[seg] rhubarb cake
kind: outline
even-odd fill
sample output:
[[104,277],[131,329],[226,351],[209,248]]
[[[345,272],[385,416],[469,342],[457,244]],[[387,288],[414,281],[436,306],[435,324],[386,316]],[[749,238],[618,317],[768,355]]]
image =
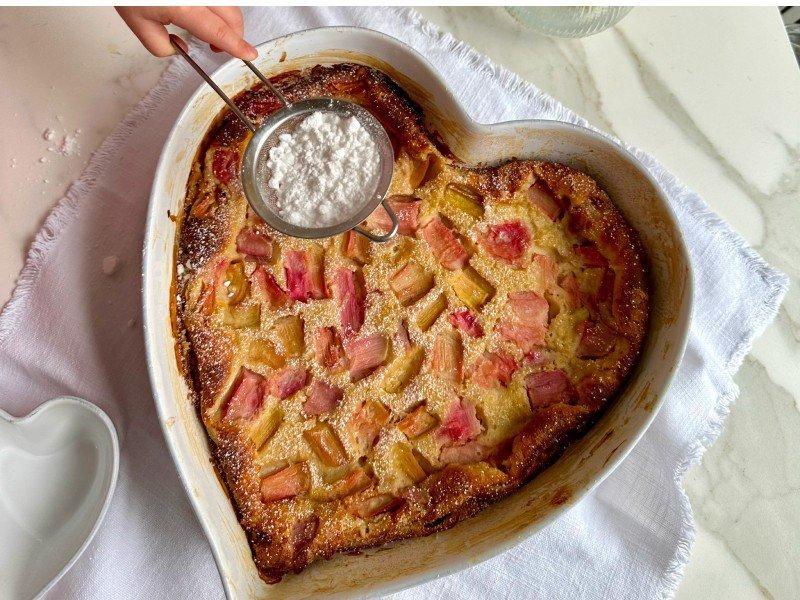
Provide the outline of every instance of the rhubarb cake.
[[[196,154],[178,224],[173,309],[179,359],[210,441],[213,460],[248,538],[260,576],[270,584],[318,559],[446,529],[520,487],[558,457],[595,420],[617,393],[640,353],[647,325],[649,301],[644,253],[636,234],[591,177],[560,164],[523,159],[472,169],[450,153],[403,90],[383,72],[356,64],[337,64],[284,73],[272,80],[290,101],[325,95],[357,102],[373,112],[391,135],[396,157],[389,202],[400,219],[399,234],[391,243],[375,244],[353,232],[317,241],[289,238],[272,230],[249,209],[239,179],[239,164],[250,134],[228,111],[221,114]],[[269,92],[257,86],[238,95],[237,104],[256,123],[280,106]],[[377,232],[389,227],[388,214],[380,207],[364,225]]]

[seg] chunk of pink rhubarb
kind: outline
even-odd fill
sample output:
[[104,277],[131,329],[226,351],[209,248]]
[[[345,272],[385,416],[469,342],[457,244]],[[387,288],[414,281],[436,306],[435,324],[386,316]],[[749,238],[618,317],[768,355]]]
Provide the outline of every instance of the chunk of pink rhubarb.
[[315,244],[307,250],[288,250],[284,257],[284,267],[286,278],[286,282],[289,294],[294,299],[305,303],[309,299],[321,299],[327,297],[324,275],[324,250],[319,245]]
[[225,418],[230,420],[241,419],[251,419],[259,410],[263,402],[265,383],[264,377],[246,368],[242,367],[239,377],[239,380],[231,396],[226,405],[224,413]]
[[273,243],[271,237],[265,232],[263,227],[256,228],[252,227],[248,227],[242,229],[237,236],[236,241],[236,248],[239,253],[256,258],[268,260],[272,256],[273,250]]
[[559,403],[572,403],[576,398],[576,391],[566,374],[563,370],[557,369],[532,373],[526,378],[525,383],[530,404],[533,411]]
[[318,329],[314,341],[314,351],[317,362],[322,366],[330,369],[342,367],[346,361],[340,338],[338,333],[334,327],[324,327]]
[[343,393],[342,389],[336,386],[320,380],[315,380],[310,387],[308,397],[303,406],[303,412],[309,416],[316,416],[328,413],[335,409],[343,397]]
[[472,441],[461,445],[443,446],[440,451],[439,460],[445,464],[469,464],[482,461],[491,453],[491,447],[487,446],[476,441]]
[[479,235],[479,242],[492,256],[515,267],[524,267],[527,249],[530,243],[531,236],[529,228],[520,221],[516,220],[490,225]]
[[439,217],[433,217],[422,229],[422,233],[423,237],[428,244],[434,256],[441,265],[449,270],[455,271],[464,267],[468,261],[469,257],[466,251],[461,243],[453,233],[444,223]]
[[496,328],[502,338],[513,343],[524,353],[530,352],[537,346],[543,346],[548,327],[549,313],[549,306],[546,300],[532,290],[509,293],[506,312]]
[[347,427],[351,440],[355,446],[363,453],[373,446],[379,435],[381,430],[388,421],[390,417],[390,412],[380,401],[371,399],[362,403],[353,415],[348,423]]
[[230,183],[236,176],[238,167],[239,155],[237,151],[224,148],[217,148],[214,152],[212,163],[212,171],[214,175],[221,183],[226,184]]
[[527,194],[529,201],[546,215],[554,222],[563,214],[563,207],[560,201],[556,199],[547,186],[542,183],[537,181],[528,189]]
[[[421,201],[413,196],[394,195],[387,199],[389,205],[395,213],[398,219],[398,234],[413,237],[419,226],[419,216]],[[383,206],[379,205],[367,219],[368,226],[378,229],[383,232],[390,230],[392,224],[390,216]]]
[[287,398],[301,389],[305,386],[308,380],[308,372],[303,368],[291,366],[287,366],[276,373],[270,380],[270,394],[282,400]]
[[345,337],[357,333],[363,324],[365,316],[366,300],[366,290],[362,270],[354,271],[347,268],[341,268],[336,271],[334,278],[334,299],[338,303],[342,332]]
[[289,466],[282,469],[261,479],[261,493],[263,501],[269,503],[297,496],[308,491],[310,487],[311,482],[307,467],[303,461]]
[[557,266],[555,260],[547,255],[535,253],[532,258],[532,262],[538,269],[541,275],[542,284],[544,289],[550,289],[556,284]]
[[365,519],[373,517],[400,507],[404,502],[403,498],[396,497],[390,494],[380,494],[367,498],[355,498],[348,503],[348,511],[355,516]]
[[344,343],[344,348],[349,364],[350,379],[354,382],[364,378],[376,368],[384,363],[388,356],[389,344],[385,336],[381,334],[373,334],[368,336],[349,340]]
[[506,352],[501,351],[497,352],[485,352],[476,359],[471,374],[472,381],[477,385],[484,388],[490,388],[498,386],[506,387],[510,382],[513,375],[518,370],[518,365],[515,359]]
[[373,483],[372,479],[364,469],[359,467],[355,469],[345,477],[334,484],[333,489],[334,494],[339,498],[351,495],[369,488]]
[[467,335],[474,338],[479,338],[484,336],[484,330],[478,321],[477,316],[468,309],[464,308],[454,312],[449,316],[449,320],[452,325]]
[[483,431],[483,427],[477,415],[474,405],[454,395],[450,402],[444,419],[437,433],[446,443],[455,444],[462,444],[470,441],[474,439]]
[[561,278],[558,285],[565,293],[567,301],[567,306],[571,309],[575,309],[580,308],[583,304],[584,296],[577,278],[571,273],[570,273]]
[[290,302],[290,298],[277,282],[273,274],[262,266],[258,266],[253,272],[250,277],[251,283],[254,291],[274,310],[285,306]]

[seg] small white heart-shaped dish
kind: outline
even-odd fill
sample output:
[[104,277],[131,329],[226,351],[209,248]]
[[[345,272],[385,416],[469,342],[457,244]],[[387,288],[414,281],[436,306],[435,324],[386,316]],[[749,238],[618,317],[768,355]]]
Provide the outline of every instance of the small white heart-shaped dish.
[[65,396],[48,401],[26,416],[15,418],[0,409],[0,540],[4,549],[0,554],[0,597],[27,599],[42,596],[74,564],[96,533],[109,505],[116,483],[119,461],[118,439],[113,423],[103,411],[85,400]]

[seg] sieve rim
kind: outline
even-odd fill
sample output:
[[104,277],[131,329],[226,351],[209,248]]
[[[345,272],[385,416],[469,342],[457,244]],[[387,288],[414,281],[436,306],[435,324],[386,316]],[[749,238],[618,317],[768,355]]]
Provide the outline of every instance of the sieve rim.
[[[246,147],[240,169],[240,175],[246,199],[254,211],[269,225],[274,229],[289,236],[307,239],[317,239],[334,236],[357,227],[384,201],[391,181],[394,163],[394,151],[387,132],[375,115],[361,105],[341,99],[319,97],[296,102],[269,115],[253,134]],[[366,127],[377,144],[380,161],[380,169],[374,195],[364,205],[360,210],[341,223],[322,227],[308,227],[292,224],[282,218],[271,208],[269,199],[262,194],[262,187],[259,182],[258,161],[264,146],[272,133],[290,119],[318,111],[331,112],[337,114],[354,116]]]

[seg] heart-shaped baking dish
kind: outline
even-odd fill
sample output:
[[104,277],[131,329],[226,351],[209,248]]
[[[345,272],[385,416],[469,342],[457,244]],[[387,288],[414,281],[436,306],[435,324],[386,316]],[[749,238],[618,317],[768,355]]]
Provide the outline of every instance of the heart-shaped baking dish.
[[[359,28],[333,27],[300,32],[260,45],[258,67],[268,74],[320,64],[348,61],[367,64],[390,74],[423,109],[429,128],[440,133],[454,154],[469,164],[494,164],[513,157],[534,158],[566,163],[593,176],[639,233],[649,255],[652,290],[652,315],[643,355],[624,389],[600,421],[547,470],[517,492],[449,530],[426,538],[405,541],[356,556],[341,556],[314,564],[302,573],[269,587],[260,580],[244,533],[238,523],[234,509],[209,460],[209,448],[205,432],[187,395],[187,386],[177,366],[170,312],[174,262],[175,224],[167,215],[180,212],[195,151],[224,104],[208,86],[201,86],[183,109],[164,147],[152,189],[144,251],[144,319],[150,376],[166,439],[180,475],[212,547],[229,598],[295,598],[385,594],[471,566],[521,542],[574,505],[618,465],[651,423],[682,355],[687,337],[691,310],[692,284],[688,254],[667,199],[648,171],[623,148],[592,130],[561,122],[532,120],[483,125],[470,119],[434,68],[413,49],[384,34]],[[229,61],[213,77],[230,95],[254,85],[255,79],[240,61]]]
[[89,544],[98,529],[110,502],[116,482],[119,459],[118,441],[113,423],[99,408],[79,398],[61,397],[46,402],[25,417],[15,418],[0,410],[0,538],[3,550],[0,554],[0,598],[28,599],[41,597],[70,568]]

